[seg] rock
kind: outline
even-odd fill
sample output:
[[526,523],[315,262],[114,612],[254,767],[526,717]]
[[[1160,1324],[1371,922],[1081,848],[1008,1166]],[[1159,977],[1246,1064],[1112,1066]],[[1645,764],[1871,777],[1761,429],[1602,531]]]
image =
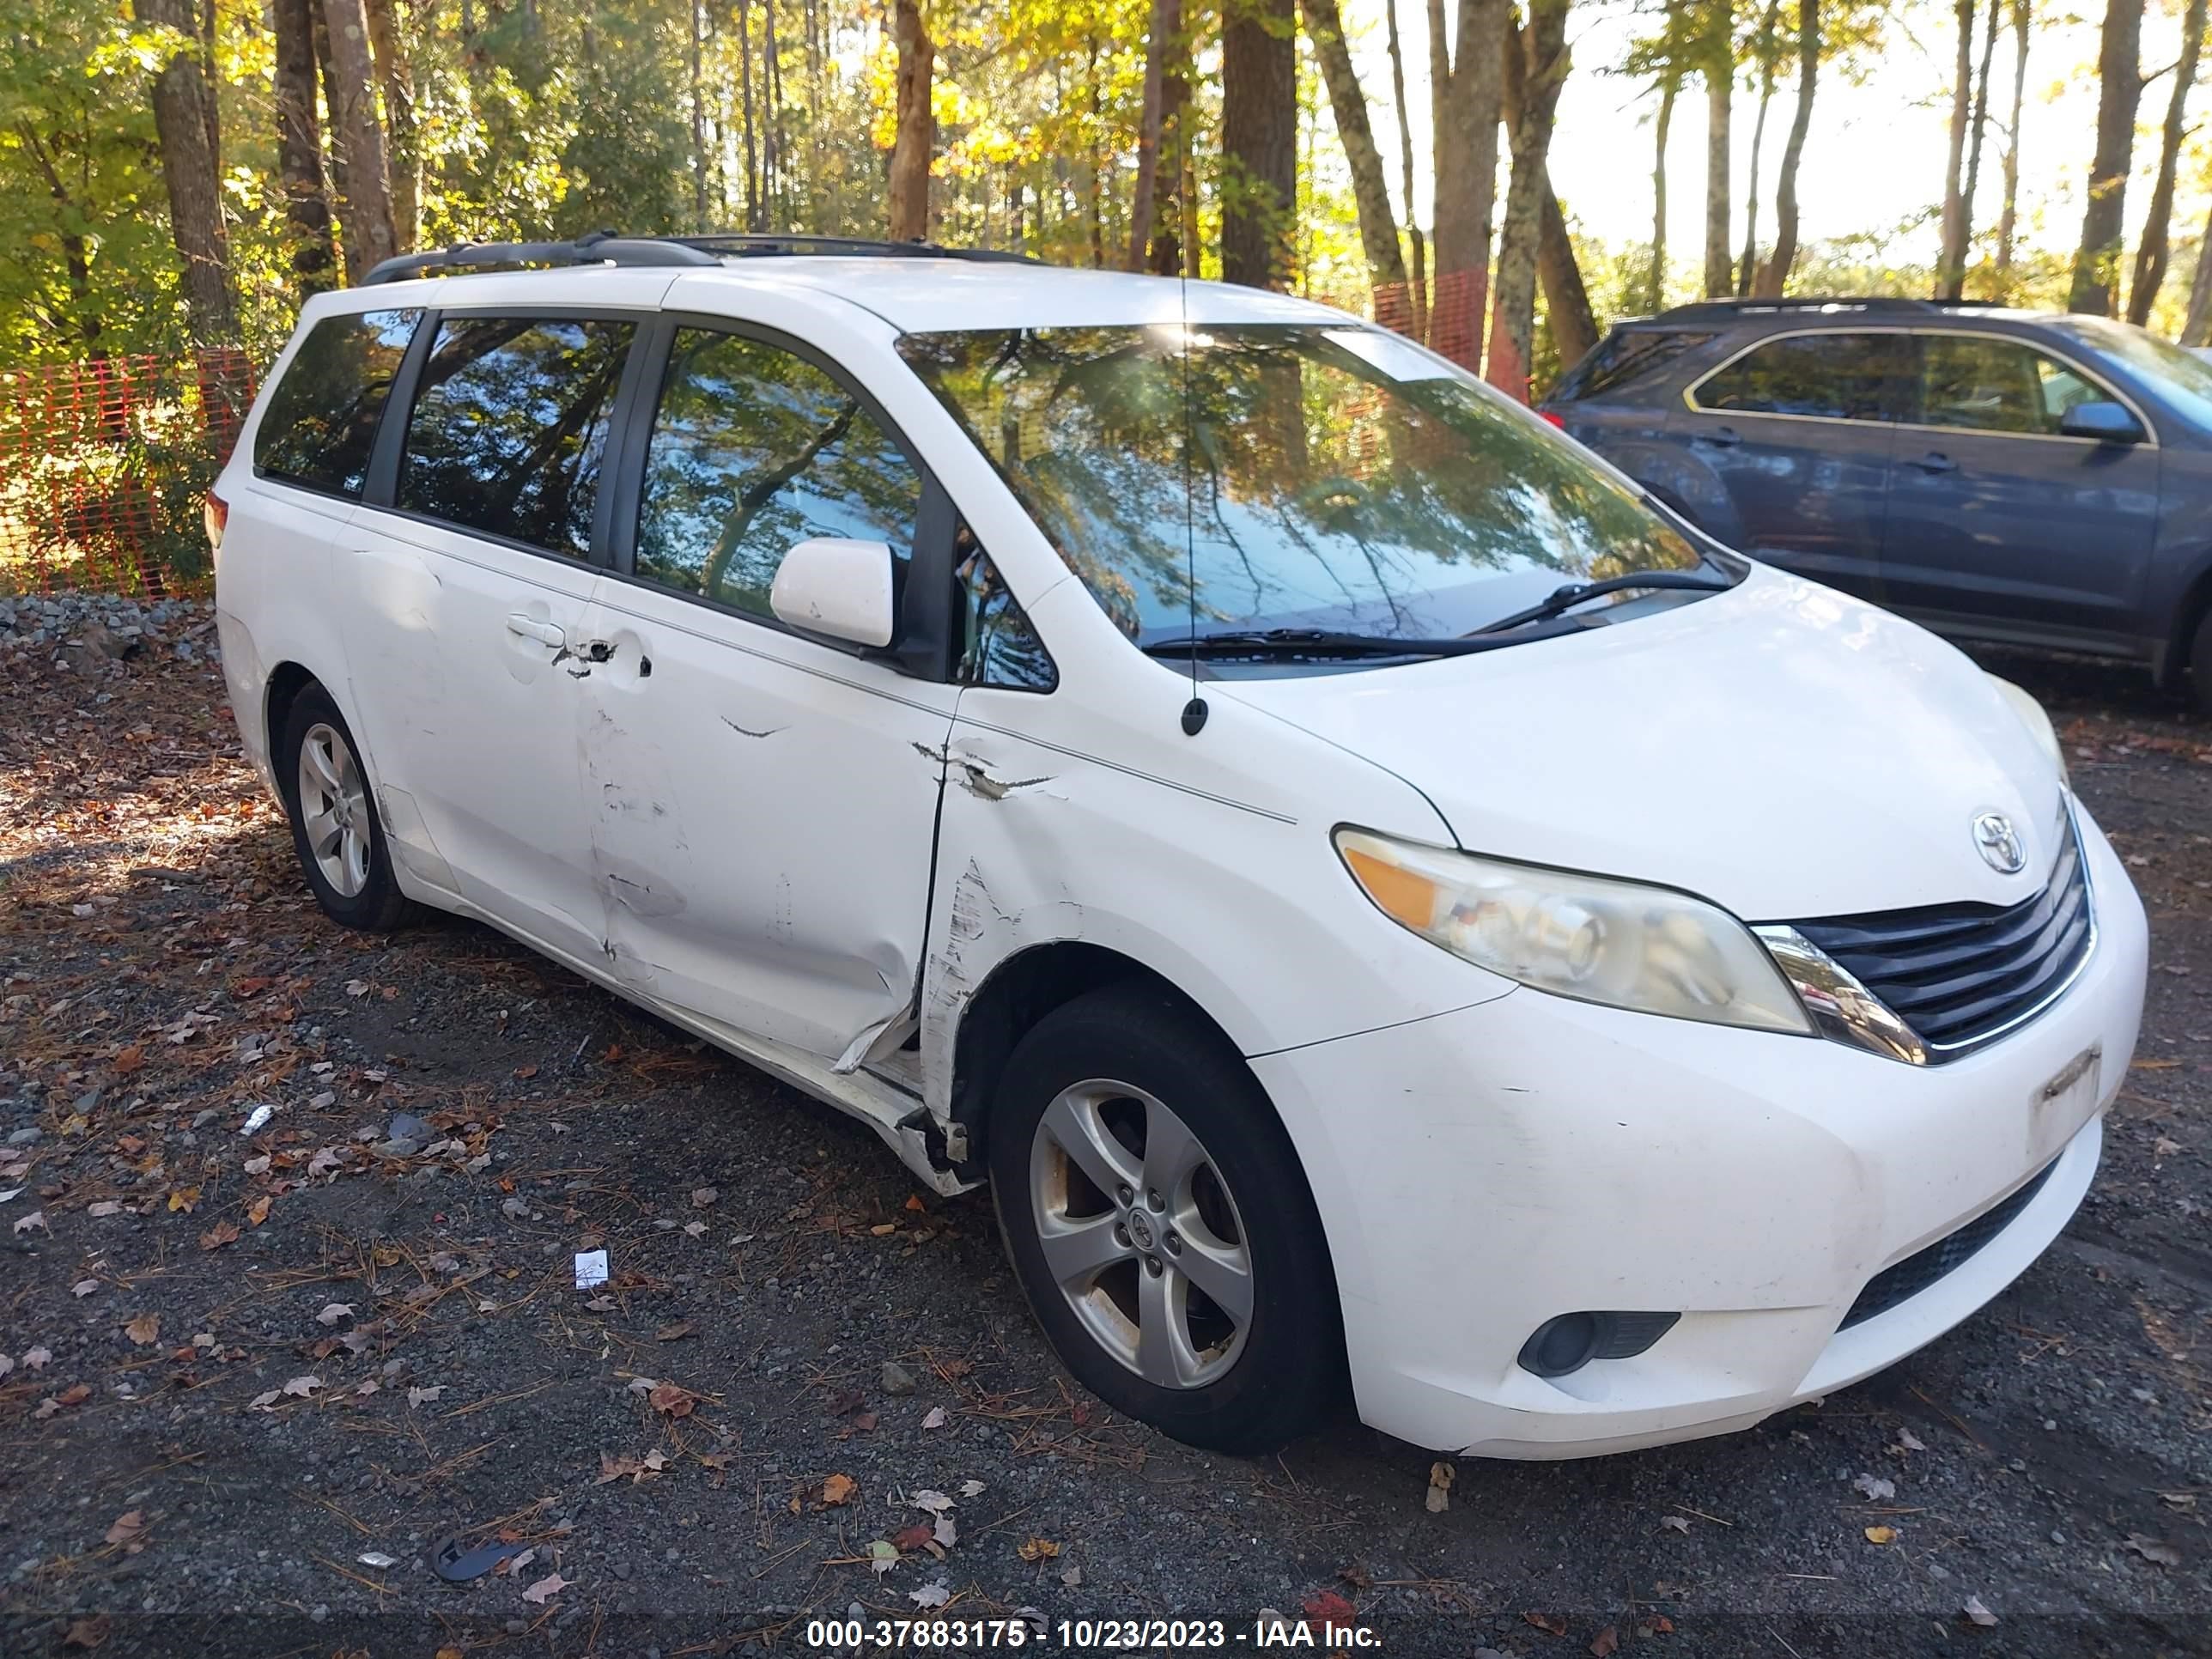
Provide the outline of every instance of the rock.
[[914,1394],[916,1386],[913,1375],[896,1361],[885,1361],[882,1365],[879,1382],[883,1392],[889,1395],[900,1396]]
[[422,1151],[422,1143],[412,1138],[396,1136],[376,1144],[374,1150],[377,1156],[392,1158],[404,1158],[415,1157]]
[[394,1114],[387,1125],[386,1135],[389,1139],[409,1139],[423,1142],[428,1139],[428,1127],[421,1118],[410,1114],[402,1112]]
[[12,1131],[7,1138],[7,1144],[11,1146],[25,1146],[37,1144],[43,1137],[43,1130],[35,1127],[27,1127]]

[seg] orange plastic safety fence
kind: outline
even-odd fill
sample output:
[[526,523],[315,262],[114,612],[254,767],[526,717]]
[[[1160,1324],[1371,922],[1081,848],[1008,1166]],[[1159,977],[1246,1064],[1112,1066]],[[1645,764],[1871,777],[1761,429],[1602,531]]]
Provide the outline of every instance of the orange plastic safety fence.
[[1440,272],[1418,286],[1410,283],[1377,287],[1372,294],[1372,315],[1378,324],[1428,345],[1434,351],[1470,369],[1479,368],[1487,297],[1486,276],[1478,270]]
[[255,369],[242,350],[206,349],[179,359],[138,354],[0,371],[0,593],[66,589],[154,597],[203,588],[210,573],[200,520],[200,498],[234,445],[253,393]]

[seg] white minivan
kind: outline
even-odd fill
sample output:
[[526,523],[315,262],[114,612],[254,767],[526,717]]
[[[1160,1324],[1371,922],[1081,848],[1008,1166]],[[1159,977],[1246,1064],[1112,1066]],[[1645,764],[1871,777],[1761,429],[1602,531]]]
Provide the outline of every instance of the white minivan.
[[1711,544],[1545,423],[1424,349],[1343,313],[1274,294],[896,246],[733,238],[603,240],[422,255],[309,303],[210,498],[224,664],[246,751],[290,816],[305,880],[333,920],[386,929],[417,903],[474,917],[867,1123],[937,1193],[989,1183],[1019,1282],[1068,1369],[1111,1405],[1194,1444],[1254,1450],[1314,1426],[1346,1383],[1364,1421],[1425,1447],[1517,1458],[1580,1455],[1734,1430],[1893,1363],[1988,1302],[2050,1244],[2085,1194],[2137,1034],[2148,949],[2143,910],[2033,702],[1917,626]]

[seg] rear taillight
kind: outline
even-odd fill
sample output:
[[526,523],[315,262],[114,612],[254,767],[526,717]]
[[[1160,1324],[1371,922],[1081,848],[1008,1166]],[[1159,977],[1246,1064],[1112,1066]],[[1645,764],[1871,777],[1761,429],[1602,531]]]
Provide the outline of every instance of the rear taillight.
[[1562,416],[1555,411],[1548,409],[1538,410],[1540,418],[1555,428],[1563,431],[1566,430],[1566,424]]
[[219,553],[227,526],[228,509],[227,502],[211,489],[206,495],[204,503],[204,526],[211,550]]

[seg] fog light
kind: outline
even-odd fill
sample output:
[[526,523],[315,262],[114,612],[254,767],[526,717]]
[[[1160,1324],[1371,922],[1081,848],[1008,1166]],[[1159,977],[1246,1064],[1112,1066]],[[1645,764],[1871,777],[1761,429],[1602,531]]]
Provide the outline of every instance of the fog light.
[[1626,1358],[1647,1352],[1680,1318],[1679,1312],[1580,1311],[1554,1316],[1538,1327],[1524,1344],[1517,1358],[1522,1368],[1547,1379],[1571,1374],[1595,1358]]

